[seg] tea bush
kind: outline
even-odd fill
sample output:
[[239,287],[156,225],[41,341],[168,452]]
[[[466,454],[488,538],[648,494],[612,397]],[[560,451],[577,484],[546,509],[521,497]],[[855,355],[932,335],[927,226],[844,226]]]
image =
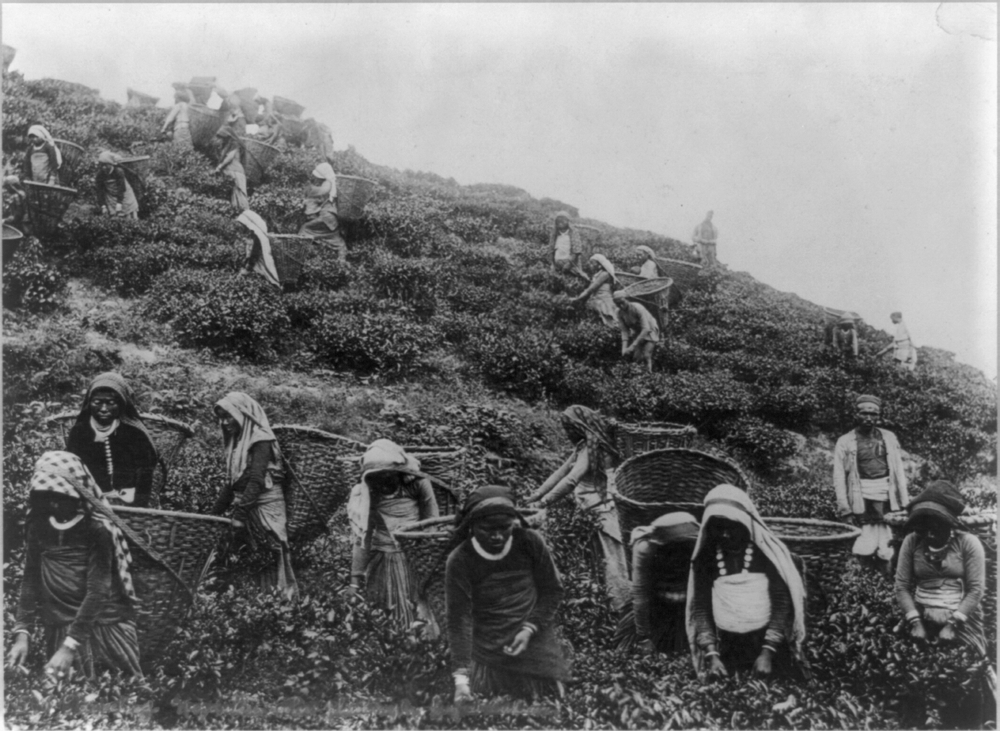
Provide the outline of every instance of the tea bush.
[[41,312],[53,310],[61,302],[61,295],[66,283],[66,276],[60,269],[42,260],[42,251],[40,243],[33,237],[28,237],[21,245],[8,265],[4,266],[3,287],[3,307],[12,309],[23,308],[31,312]]
[[421,359],[440,343],[441,335],[432,325],[420,324],[406,317],[388,312],[366,312],[357,314],[337,313],[324,315],[314,326],[311,347],[321,361],[333,367],[363,373],[398,374],[420,369]]

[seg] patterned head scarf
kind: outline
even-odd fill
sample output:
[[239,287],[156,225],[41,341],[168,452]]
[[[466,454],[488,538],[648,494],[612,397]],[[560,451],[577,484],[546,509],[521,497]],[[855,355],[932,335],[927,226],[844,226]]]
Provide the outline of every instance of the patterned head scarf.
[[140,430],[146,437],[155,453],[156,451],[155,445],[140,415],[134,393],[122,376],[115,372],[105,372],[94,378],[88,387],[81,411],[77,418],[76,423],[89,423],[91,399],[98,390],[111,390],[118,396],[121,407],[119,417],[119,421]]
[[929,517],[944,520],[953,527],[962,527],[958,517],[965,509],[966,503],[958,489],[951,483],[945,480],[938,480],[932,483],[915,498],[907,507],[909,516],[904,526],[905,530],[912,530],[918,518]]
[[[91,474],[76,455],[65,451],[50,451],[42,454],[36,463],[31,480],[31,492],[53,492],[81,499],[91,505],[95,503],[102,505],[110,512],[111,506],[104,497]],[[127,541],[119,528],[101,512],[94,510],[90,515],[100,527],[108,531],[112,536],[115,549],[115,563],[122,586],[127,597],[133,604],[138,603],[130,573],[131,557]]]
[[614,265],[602,254],[595,254],[590,257],[590,261],[596,262],[610,275],[612,280],[617,284],[617,279]]
[[575,405],[566,409],[561,416],[561,422],[569,440],[577,447],[586,444],[591,468],[598,474],[604,474],[605,469],[613,466],[622,458],[615,446],[610,424],[600,413],[580,405]]
[[234,436],[227,434],[225,438],[225,453],[227,465],[227,473],[232,484],[238,481],[246,469],[248,462],[249,451],[253,444],[264,441],[274,442],[272,446],[277,451],[277,441],[264,410],[253,398],[243,392],[231,392],[215,404],[216,408],[221,408],[233,418],[240,426],[240,433]]
[[802,646],[805,638],[804,605],[805,592],[802,578],[795,566],[788,548],[772,532],[763,522],[756,508],[746,492],[732,485],[722,484],[712,489],[704,499],[705,508],[697,541],[692,558],[692,567],[689,573],[686,615],[687,632],[696,671],[701,671],[704,657],[702,650],[695,641],[695,629],[692,609],[695,590],[695,568],[698,557],[706,546],[706,527],[712,517],[724,518],[744,525],[749,531],[752,542],[773,565],[788,588],[792,599],[793,615],[790,625],[784,628],[784,633],[794,656],[800,663],[805,664]]
[[457,539],[463,540],[469,536],[473,524],[476,520],[493,515],[508,515],[517,519],[522,527],[527,527],[527,523],[516,509],[513,494],[509,488],[496,485],[491,485],[478,488],[469,494],[457,518],[458,526],[455,533]]
[[312,176],[318,178],[331,182],[331,189],[329,195],[329,200],[333,201],[337,194],[337,184],[335,171],[329,162],[321,162],[312,170]]
[[60,149],[55,143],[54,139],[44,126],[36,124],[29,127],[28,134],[29,136],[33,135],[39,137],[47,145],[54,149],[56,160],[56,167],[59,168],[62,164],[62,155]]
[[856,400],[856,407],[860,407],[861,405],[866,403],[870,403],[874,405],[880,409],[882,404],[881,399],[873,395],[859,395]]
[[636,246],[636,250],[645,254],[651,258],[655,258],[656,254],[649,246],[644,245]]

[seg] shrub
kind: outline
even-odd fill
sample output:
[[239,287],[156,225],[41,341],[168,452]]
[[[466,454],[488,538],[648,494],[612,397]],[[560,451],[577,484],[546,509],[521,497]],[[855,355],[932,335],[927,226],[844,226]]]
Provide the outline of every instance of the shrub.
[[440,275],[440,268],[434,260],[412,258],[404,259],[382,250],[375,250],[371,256],[369,265],[364,269],[364,276],[375,295],[381,298],[396,300],[413,309],[418,315],[426,317],[433,315],[436,308],[436,294],[439,288],[446,286]]
[[57,306],[61,300],[61,295],[66,283],[66,276],[61,270],[43,261],[41,244],[33,237],[28,237],[22,244],[8,266],[4,266],[3,287],[3,306],[12,309],[23,308],[31,312],[41,312],[51,310]]
[[163,273],[177,267],[187,267],[212,270],[236,270],[242,257],[234,247],[207,245],[203,247],[186,247],[173,242],[154,241],[138,243],[134,245],[111,248],[101,248],[91,253],[89,259],[95,272],[95,283],[113,290],[123,297],[130,297],[146,292]]
[[259,277],[244,275],[214,281],[204,295],[194,298],[188,307],[178,312],[171,324],[181,344],[198,347],[207,347],[217,352],[230,354],[253,361],[269,359],[275,355],[285,330],[291,325],[279,291]]
[[407,257],[419,256],[430,250],[433,243],[435,232],[440,226],[441,214],[439,209],[432,200],[424,196],[411,195],[376,201],[367,206],[362,221],[364,238],[375,237],[382,246],[398,256]]
[[565,358],[554,343],[552,336],[533,328],[527,328],[514,332],[504,332],[489,328],[488,324],[483,321],[479,334],[469,340],[466,345],[468,356],[477,366],[485,382],[494,387],[525,399],[543,399],[546,395],[558,389],[562,380]]
[[764,472],[772,472],[780,461],[796,453],[796,441],[790,434],[755,416],[743,416],[727,420],[716,427],[716,434],[724,435],[723,440],[727,447],[737,450],[740,456],[754,468]]
[[325,315],[313,328],[312,350],[325,362],[332,366],[362,373],[402,373],[418,368],[422,357],[440,343],[441,335],[433,326],[420,324],[399,314],[370,312],[357,314],[334,313]]
[[182,313],[194,307],[197,302],[205,297],[215,284],[218,275],[210,272],[186,269],[169,270],[155,281],[140,306],[141,313],[157,322],[163,323],[172,321]]

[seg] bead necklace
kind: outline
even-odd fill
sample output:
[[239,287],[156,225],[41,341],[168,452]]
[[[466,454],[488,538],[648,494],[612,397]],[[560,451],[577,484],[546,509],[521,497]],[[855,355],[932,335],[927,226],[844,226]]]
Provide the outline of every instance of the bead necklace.
[[107,471],[109,482],[109,490],[113,490],[114,486],[113,473],[113,463],[110,443],[110,439],[106,439],[104,443]]
[[[720,577],[728,574],[726,567],[723,552],[721,546],[717,546],[716,551],[716,559]],[[749,543],[746,548],[744,554],[743,568],[741,573],[748,573],[753,555],[753,544]]]

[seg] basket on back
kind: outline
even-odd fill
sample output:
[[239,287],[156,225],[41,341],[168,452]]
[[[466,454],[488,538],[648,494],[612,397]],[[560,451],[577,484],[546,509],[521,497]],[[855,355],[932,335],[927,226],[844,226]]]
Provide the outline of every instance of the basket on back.
[[244,158],[247,180],[250,185],[258,185],[263,181],[265,173],[279,153],[279,149],[262,141],[247,137],[241,137],[245,153]]
[[128,538],[132,560],[131,571],[139,604],[137,608],[137,628],[141,658],[145,666],[158,658],[174,636],[194,598],[196,590],[215,555],[215,548],[224,532],[232,524],[229,519],[197,514],[115,506],[113,510],[123,522],[163,559],[169,569],[149,556],[138,544]]
[[202,77],[194,76],[187,86],[197,103],[202,105],[207,104],[215,87],[216,77]]
[[349,220],[354,220],[360,218],[366,205],[374,193],[376,182],[355,176],[337,174],[337,193],[338,217]]
[[815,585],[816,580],[824,592],[835,590],[845,573],[853,544],[861,532],[858,528],[836,522],[812,519],[766,517],[762,520],[771,530],[792,552],[804,560],[808,569],[809,583]]
[[151,156],[134,156],[120,159],[118,164],[133,174],[141,183],[145,183],[147,177],[150,169]]
[[155,97],[151,95],[140,92],[131,88],[127,88],[127,102],[126,107],[129,108],[155,107],[159,100],[159,97]]
[[857,313],[852,311],[840,310],[828,307],[823,307],[824,313],[824,317],[827,323],[833,322],[835,323],[846,317],[847,318],[853,320],[857,323],[863,318]]
[[310,427],[291,425],[277,425],[272,427],[290,474],[289,490],[291,504],[287,522],[287,530],[290,544],[304,543],[325,533],[327,522],[336,510],[347,503],[354,482],[347,461],[342,458],[361,455],[366,445],[355,440]]
[[622,290],[624,295],[629,298],[646,298],[664,294],[664,291],[671,287],[673,280],[667,277],[659,277],[657,278],[640,278],[640,280],[629,284]]
[[18,249],[24,238],[23,233],[16,228],[4,222],[3,226],[2,243],[3,247],[2,254],[2,262],[5,264],[12,259]]
[[[159,497],[168,479],[170,470],[175,463],[186,441],[194,435],[192,428],[179,421],[157,414],[141,414],[144,425],[149,433],[158,456],[158,466],[154,471],[150,499],[150,505],[155,506],[159,505]],[[68,440],[70,430],[78,417],[78,412],[65,412],[49,418],[50,423],[57,425],[61,433],[62,443],[59,448],[64,448]]]
[[582,224],[574,224],[573,227],[579,231],[582,247],[582,259],[585,263],[595,252],[595,247],[600,238],[600,229],[593,226]]
[[695,284],[702,270],[702,266],[697,264],[680,260],[658,257],[655,260],[663,276],[673,279],[675,286],[683,290],[689,288]]
[[273,107],[279,113],[293,117],[299,117],[306,107],[292,100],[279,96],[273,96]]
[[283,284],[296,282],[302,273],[306,262],[312,254],[314,247],[314,240],[308,236],[293,234],[273,234],[269,233],[268,236],[271,248],[271,252],[279,280]]
[[690,446],[697,431],[694,426],[665,422],[624,423],[615,421],[614,428],[616,447],[623,460],[650,451],[669,448],[686,448]]
[[59,176],[61,184],[68,187],[73,186],[78,178],[79,172],[79,167],[86,153],[83,147],[69,141],[60,139],[53,139],[53,141],[60,152],[62,162],[59,172]]
[[189,121],[192,144],[199,148],[209,148],[216,134],[224,121],[222,115],[216,110],[209,109],[202,103],[189,105]]
[[48,185],[31,181],[24,181],[27,203],[27,207],[34,235],[41,238],[50,236],[56,233],[66,211],[78,192],[74,189],[55,185]]
[[247,87],[232,92],[239,100],[240,107],[248,124],[252,124],[256,123],[258,114],[257,93],[257,88]]
[[421,471],[441,481],[445,484],[432,483],[440,515],[452,515],[457,512],[461,497],[459,485],[465,477],[467,451],[463,448],[419,446],[403,446],[404,451],[418,460],[420,464]]
[[661,515],[676,511],[687,511],[699,518],[704,510],[703,500],[710,490],[721,484],[729,484],[749,492],[750,486],[749,480],[737,464],[723,457],[687,448],[670,448],[655,450],[627,458],[615,471],[609,490],[616,506],[623,541],[630,542],[633,529],[650,523]]

